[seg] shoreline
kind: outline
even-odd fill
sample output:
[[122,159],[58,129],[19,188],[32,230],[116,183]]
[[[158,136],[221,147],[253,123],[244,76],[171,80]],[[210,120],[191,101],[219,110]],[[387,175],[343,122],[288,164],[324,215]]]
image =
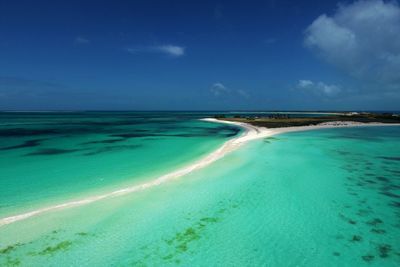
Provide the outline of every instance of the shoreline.
[[269,128],[254,126],[248,123],[231,121],[220,119],[211,118],[201,119],[210,122],[232,124],[241,127],[257,133],[256,135],[252,134],[243,138],[241,142],[245,141],[245,142],[253,140],[267,137],[279,134],[291,132],[299,132],[304,131],[325,129],[340,128],[362,127],[381,126],[400,126],[400,123],[362,123],[347,121],[336,121],[327,123],[323,123],[316,125],[298,126],[294,126],[274,128]]
[[366,126],[400,126],[400,124],[368,123],[351,123],[327,124],[306,126],[302,126],[275,128],[267,128],[255,126],[247,123],[229,121],[210,118],[205,118],[200,120],[209,122],[231,124],[242,128],[246,131],[240,135],[225,142],[221,146],[204,157],[184,167],[161,176],[151,181],[117,190],[107,193],[82,199],[46,207],[24,213],[3,218],[0,218],[0,227],[36,216],[48,212],[85,205],[108,198],[112,198],[144,190],[151,187],[160,185],[171,180],[184,176],[194,171],[201,169],[222,158],[226,155],[234,151],[244,144],[250,141],[275,135],[288,132],[292,132],[313,130],[335,128],[340,128]]

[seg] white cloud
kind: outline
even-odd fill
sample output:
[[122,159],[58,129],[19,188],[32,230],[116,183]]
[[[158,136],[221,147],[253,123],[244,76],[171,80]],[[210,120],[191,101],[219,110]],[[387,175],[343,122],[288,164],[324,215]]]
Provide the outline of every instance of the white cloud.
[[218,82],[212,85],[210,89],[211,93],[212,93],[216,96],[218,96],[222,94],[229,93],[230,93],[230,91],[226,86],[225,87],[222,83]]
[[75,38],[74,43],[77,44],[89,44],[90,42],[90,40],[84,37],[80,36],[79,36]]
[[310,80],[299,80],[297,87],[301,89],[306,89],[304,90],[310,91],[316,94],[321,95],[327,96],[331,97],[336,95],[341,92],[341,88],[339,86],[335,85],[329,85],[322,82],[314,82]]
[[225,96],[229,95],[238,96],[238,95],[245,98],[249,98],[250,96],[245,90],[239,89],[231,89],[227,87],[223,84],[219,82],[215,82],[211,87],[210,90],[213,95],[217,97],[220,96],[225,95]]
[[328,62],[349,74],[363,81],[373,81],[378,82],[384,85],[388,88],[400,82],[400,9],[396,1],[385,2],[381,0],[361,0],[348,5],[339,5],[336,13],[331,16],[324,14],[320,16],[306,29],[305,36],[305,45],[310,48]]
[[155,46],[135,47],[127,48],[126,50],[130,53],[134,54],[141,53],[162,53],[170,56],[177,57],[183,56],[185,53],[185,47],[173,45],[162,45],[160,46]]
[[185,48],[183,47],[172,45],[165,45],[163,46],[159,46],[155,48],[155,49],[173,56],[180,56],[184,55],[185,51]]
[[306,88],[313,85],[314,83],[312,81],[308,80],[300,80],[298,84],[299,87],[302,88]]

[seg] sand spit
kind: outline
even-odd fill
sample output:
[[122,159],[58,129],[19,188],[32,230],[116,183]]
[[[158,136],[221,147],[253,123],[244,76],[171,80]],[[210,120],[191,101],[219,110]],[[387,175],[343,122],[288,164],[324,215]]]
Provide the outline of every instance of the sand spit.
[[0,219],[0,227],[6,225],[19,221],[48,212],[74,207],[80,206],[105,199],[124,195],[140,191],[156,186],[160,185],[166,182],[186,175],[194,171],[201,169],[223,157],[227,154],[235,150],[248,141],[267,137],[282,133],[298,131],[302,131],[319,129],[345,127],[364,126],[400,125],[400,124],[393,124],[371,123],[366,124],[350,122],[331,122],[313,126],[290,127],[269,129],[250,125],[250,124],[206,118],[201,120],[212,122],[231,124],[241,127],[245,130],[244,133],[239,136],[229,140],[217,149],[199,160],[187,166],[159,177],[155,179],[145,183],[125,188],[101,195],[93,196],[87,198],[46,207],[21,214],[3,218]]
[[247,133],[237,138],[237,142],[241,143],[256,139],[263,138],[279,134],[288,132],[292,132],[312,130],[322,129],[337,128],[342,128],[364,126],[400,126],[400,123],[395,123],[387,124],[378,122],[368,123],[357,122],[349,121],[337,121],[327,122],[321,123],[317,125],[301,126],[297,126],[276,128],[271,128],[259,127],[251,125],[247,123],[235,122],[217,119],[212,118],[202,119],[203,120],[213,122],[232,124],[239,126],[246,129]]

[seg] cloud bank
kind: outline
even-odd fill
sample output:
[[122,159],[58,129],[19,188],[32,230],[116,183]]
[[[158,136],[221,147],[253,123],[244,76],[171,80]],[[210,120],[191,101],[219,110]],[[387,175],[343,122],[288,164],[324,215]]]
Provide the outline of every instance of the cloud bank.
[[372,81],[380,83],[383,85],[382,89],[400,89],[400,8],[396,1],[385,2],[381,0],[361,0],[348,5],[339,5],[336,13],[331,16],[324,14],[318,17],[305,31],[305,45],[325,60],[345,72],[354,77],[363,81]]
[[297,86],[298,88],[307,90],[319,95],[323,95],[325,96],[332,97],[340,93],[341,92],[341,88],[339,86],[335,85],[329,85],[322,82],[314,82],[310,80],[299,80]]

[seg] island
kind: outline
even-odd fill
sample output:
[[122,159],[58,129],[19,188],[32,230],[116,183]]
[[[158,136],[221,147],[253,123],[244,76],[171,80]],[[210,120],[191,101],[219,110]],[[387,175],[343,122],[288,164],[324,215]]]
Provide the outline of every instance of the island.
[[338,126],[343,125],[377,124],[400,124],[400,115],[392,113],[350,112],[345,113],[315,113],[311,116],[301,115],[306,113],[301,113],[297,116],[291,116],[286,113],[271,113],[261,116],[250,116],[247,114],[246,116],[238,115],[229,116],[225,115],[215,115],[214,118],[219,120],[242,123],[247,123],[255,126],[269,128],[296,127],[301,126],[324,125]]

